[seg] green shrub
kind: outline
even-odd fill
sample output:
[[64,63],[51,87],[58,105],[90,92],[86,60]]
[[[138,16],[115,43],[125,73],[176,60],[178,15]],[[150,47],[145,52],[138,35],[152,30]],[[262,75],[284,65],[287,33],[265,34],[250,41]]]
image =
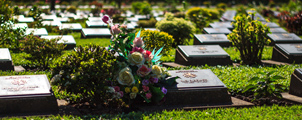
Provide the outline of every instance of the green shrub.
[[13,11],[10,6],[10,0],[1,0],[0,3],[0,25],[8,21],[13,15],[12,16]]
[[194,7],[190,9],[189,9],[186,14],[187,14],[188,17],[190,21],[191,21],[195,24],[195,28],[196,27],[198,31],[202,31],[204,27],[209,26],[207,25],[211,22],[211,18],[212,16],[209,11],[209,10],[198,7]]
[[29,17],[33,17],[34,21],[35,22],[30,23],[29,27],[32,28],[38,28],[42,26],[42,20],[41,13],[42,13],[41,9],[40,9],[35,5],[34,4],[33,9],[32,7],[27,15]]
[[145,2],[134,2],[130,5],[132,5],[132,8],[133,12],[137,14],[137,13],[145,15],[150,14],[152,10],[152,8],[150,4],[148,2],[144,1]]
[[20,40],[20,43],[21,51],[31,55],[30,56],[25,58],[33,63],[32,64],[39,68],[43,70],[48,69],[53,60],[61,56],[63,51],[65,47],[65,45],[57,43],[59,39],[52,39],[50,40],[42,39],[38,37],[31,34],[29,35],[28,35],[22,40]]
[[219,3],[215,6],[218,8],[224,9],[224,11],[227,7],[227,4],[223,3]]
[[174,17],[179,18],[185,18],[185,13],[183,12],[176,12],[175,14],[174,12]]
[[71,13],[75,13],[76,15],[76,11],[78,9],[74,6],[69,6],[66,10]]
[[19,40],[23,39],[25,37],[24,33],[25,35],[25,28],[21,28],[13,29],[13,23],[11,22],[5,22],[0,25],[0,48],[9,48],[9,49],[14,51],[15,52],[19,50],[20,46]]
[[[66,96],[65,100],[72,102],[79,103],[83,103],[88,102],[91,106],[100,104],[105,102],[106,94],[107,86],[111,84],[110,82],[114,72],[114,66],[116,61],[116,57],[114,56],[114,52],[108,52],[105,48],[95,45],[89,45],[84,47],[80,46],[71,53],[61,59],[57,60],[55,64],[53,64],[52,69],[52,79],[51,81],[53,85],[57,85],[61,88],[58,90],[66,92],[70,96]],[[75,99],[71,97],[73,95],[79,96]]]
[[209,1],[204,1],[203,4],[204,5],[208,8],[210,8],[211,4],[211,2]]
[[143,28],[154,28],[157,22],[157,20],[153,18],[149,19],[151,20],[141,20],[137,22],[138,26],[142,27]]
[[144,41],[145,47],[145,49],[152,51],[153,49],[157,49],[156,51],[162,47],[164,46],[162,53],[163,55],[167,55],[173,48],[172,46],[174,42],[173,36],[172,36],[165,32],[156,31],[152,30],[143,30],[141,34],[141,38],[142,36]]
[[237,6],[236,9],[237,15],[242,14],[246,14],[247,7],[243,5],[241,5],[241,4]]
[[[261,64],[262,52],[263,52],[264,46],[269,44],[269,40],[268,39],[267,34],[270,33],[269,26],[268,28],[265,24],[264,26],[260,21],[254,20],[249,16],[243,14],[241,15],[237,15],[235,19],[237,23],[234,23],[234,30],[228,36],[228,38],[239,51],[242,64],[252,65],[253,64]],[[254,12],[253,15],[254,17]]]
[[172,35],[175,41],[173,45],[173,47],[177,47],[177,45],[179,45],[188,44],[195,30],[195,28],[192,24],[192,23],[181,18],[174,18],[172,13],[166,13],[165,18],[165,19],[160,21],[156,23],[156,28],[163,32],[167,32],[168,34]]

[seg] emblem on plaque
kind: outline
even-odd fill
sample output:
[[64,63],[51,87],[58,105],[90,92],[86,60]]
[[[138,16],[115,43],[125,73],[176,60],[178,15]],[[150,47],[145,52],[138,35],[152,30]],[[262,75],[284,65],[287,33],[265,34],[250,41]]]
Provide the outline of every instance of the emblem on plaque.
[[282,34],[282,36],[284,36],[286,38],[290,38],[292,37],[287,34]]
[[187,78],[193,78],[197,77],[197,75],[192,73],[184,73],[183,76]]
[[206,48],[204,47],[200,47],[197,49],[202,50],[206,50]]
[[298,51],[302,51],[302,46],[301,45],[297,45],[294,47],[296,47]]

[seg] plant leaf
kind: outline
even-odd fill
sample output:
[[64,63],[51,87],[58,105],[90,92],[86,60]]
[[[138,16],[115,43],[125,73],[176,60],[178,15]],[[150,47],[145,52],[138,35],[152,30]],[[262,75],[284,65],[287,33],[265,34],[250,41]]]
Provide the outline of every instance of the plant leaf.
[[257,81],[261,78],[257,77],[254,77],[249,80],[250,81],[256,81],[257,79]]
[[272,79],[286,79],[284,77],[277,75],[273,76],[272,75]]
[[153,101],[157,103],[161,101],[164,96],[164,95],[161,90],[160,87],[158,87],[150,86],[150,89],[152,93],[152,99],[151,97],[152,101]]
[[[163,49],[165,45],[159,49],[154,55],[153,53],[154,56],[152,60],[152,62],[156,63],[161,57],[162,56],[158,54],[163,50]],[[155,50],[155,49],[151,52],[154,53],[153,51]]]
[[136,37],[140,37],[141,32],[141,28],[139,31],[140,32],[138,32]]

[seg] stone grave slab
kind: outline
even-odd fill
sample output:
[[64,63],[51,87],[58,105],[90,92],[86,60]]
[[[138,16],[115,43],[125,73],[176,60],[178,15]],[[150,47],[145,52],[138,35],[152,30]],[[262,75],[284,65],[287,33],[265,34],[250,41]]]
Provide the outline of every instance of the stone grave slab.
[[53,21],[58,17],[55,15],[45,15],[41,16],[44,21]]
[[88,20],[89,21],[91,22],[102,21],[102,17],[89,17]]
[[4,71],[9,70],[15,71],[14,70],[14,68],[12,60],[9,49],[7,48],[0,48],[0,70]]
[[236,15],[236,10],[227,10],[222,16],[220,19],[222,21],[226,21],[235,22],[234,18]]
[[82,31],[81,38],[110,38],[111,36],[110,30],[107,28],[83,28]]
[[102,21],[92,21],[94,22],[90,21],[86,21],[86,27],[89,28],[107,28],[107,24]]
[[132,18],[127,18],[127,21],[130,22],[138,22],[139,20],[139,19],[135,17],[130,17]]
[[58,27],[62,25],[63,24],[59,21],[42,21],[42,25],[46,25],[56,27],[54,26],[58,26]]
[[130,25],[131,23],[133,27],[134,25],[134,28],[138,28],[139,27],[137,23],[138,22],[130,22]]
[[48,39],[48,40],[58,38],[59,38],[61,39],[57,42],[60,43],[64,44],[66,45],[65,49],[74,49],[72,48],[76,47],[76,42],[73,36],[71,35],[61,35],[63,36],[59,35],[52,35],[48,36],[41,36],[41,38]]
[[302,43],[302,39],[300,37],[293,33],[284,33],[280,34],[267,34],[270,39],[271,39],[271,43],[269,44],[274,45],[280,43]]
[[158,21],[160,21],[164,19],[164,17],[156,17],[155,19]]
[[[260,21],[264,21],[265,22],[266,21],[264,17],[260,14],[257,12],[253,10],[248,10],[245,12],[250,13],[248,12],[255,13],[254,19]],[[249,15],[252,19],[252,15],[250,14]]]
[[232,45],[232,43],[230,42],[225,34],[194,34],[194,45],[220,45],[222,47],[228,47]]
[[159,31],[158,29],[154,28],[143,28],[146,30]]
[[126,23],[128,29],[135,29],[135,26],[134,25],[130,23]]
[[82,27],[80,23],[62,23],[62,26],[61,24],[60,29],[69,29],[73,31],[80,32],[82,29]]
[[289,90],[289,94],[291,94],[297,96],[302,97],[302,69],[295,69],[292,75],[291,74],[291,78]]
[[179,45],[176,51],[175,59],[175,63],[176,63],[187,66],[191,65],[196,66],[204,65],[206,64],[211,66],[222,65],[231,65],[232,63],[232,62],[229,55],[218,45],[193,45],[187,46],[183,45]]
[[16,23],[15,25],[14,23],[13,29],[22,28],[28,28],[28,25],[25,23]]
[[135,15],[133,16],[139,20],[148,20],[149,18],[148,19],[146,15]]
[[213,28],[224,28],[233,29],[232,23],[230,22],[213,22],[215,23],[210,23],[210,26]]
[[292,44],[276,44],[274,48],[273,47],[273,51],[272,60],[283,62],[289,63],[291,64],[293,63],[298,64],[302,63],[302,44],[294,43]]
[[44,28],[27,28],[25,34],[26,35],[30,35],[28,34],[33,33],[33,35],[40,36],[47,36],[48,34],[47,30]]
[[61,21],[59,22],[64,23],[68,22],[69,18],[66,18],[58,17],[54,20],[57,21]]
[[262,24],[264,24],[271,28],[280,28],[280,26],[273,22],[262,22]]
[[29,23],[34,22],[34,21],[33,17],[25,17],[21,18],[18,18],[18,22],[21,23]]
[[289,33],[287,31],[282,28],[270,28],[271,33],[273,34],[284,33]]
[[232,32],[227,28],[204,28],[204,32],[208,34],[226,34],[226,35]]
[[70,18],[74,19],[75,16],[77,16],[73,13],[64,13],[62,14],[61,15],[61,16],[66,18]]
[[48,79],[46,75],[18,75],[16,76],[0,76],[0,90],[1,88],[0,95],[0,114],[6,114],[4,115],[13,114],[17,114],[36,113],[34,114],[41,113],[57,113],[58,111],[58,107],[56,99],[53,93],[52,92]]
[[227,88],[221,80],[209,69],[205,69],[201,70],[175,70],[167,71],[171,74],[172,78],[177,76],[181,78],[176,79],[177,84],[174,86],[167,87],[168,92],[166,95],[166,100],[164,104],[165,105],[189,105],[196,104],[194,105],[203,104],[232,104],[231,97],[227,92]]

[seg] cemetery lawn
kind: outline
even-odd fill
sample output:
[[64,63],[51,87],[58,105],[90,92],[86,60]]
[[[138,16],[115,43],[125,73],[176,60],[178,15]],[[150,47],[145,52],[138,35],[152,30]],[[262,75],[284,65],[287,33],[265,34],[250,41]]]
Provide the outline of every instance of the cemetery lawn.
[[302,118],[302,112],[301,114],[302,106],[297,105],[289,106],[280,106],[274,105],[272,106],[260,106],[248,108],[220,108],[200,110],[192,110],[188,111],[180,110],[167,111],[149,112],[133,112],[126,114],[125,113],[113,115],[108,114],[94,115],[73,116],[71,115],[62,115],[64,116],[57,115],[46,117],[35,116],[23,118],[19,117],[20,118],[3,118],[6,119],[22,120],[25,119],[51,119],[58,120],[67,119],[65,120],[72,119],[142,119],[146,120],[153,119],[179,119],[183,120],[190,119],[209,119],[213,120],[227,119],[243,120],[249,119],[253,120],[257,119],[261,120],[266,119],[282,119],[286,120],[291,119],[289,120],[297,119],[297,120]]

